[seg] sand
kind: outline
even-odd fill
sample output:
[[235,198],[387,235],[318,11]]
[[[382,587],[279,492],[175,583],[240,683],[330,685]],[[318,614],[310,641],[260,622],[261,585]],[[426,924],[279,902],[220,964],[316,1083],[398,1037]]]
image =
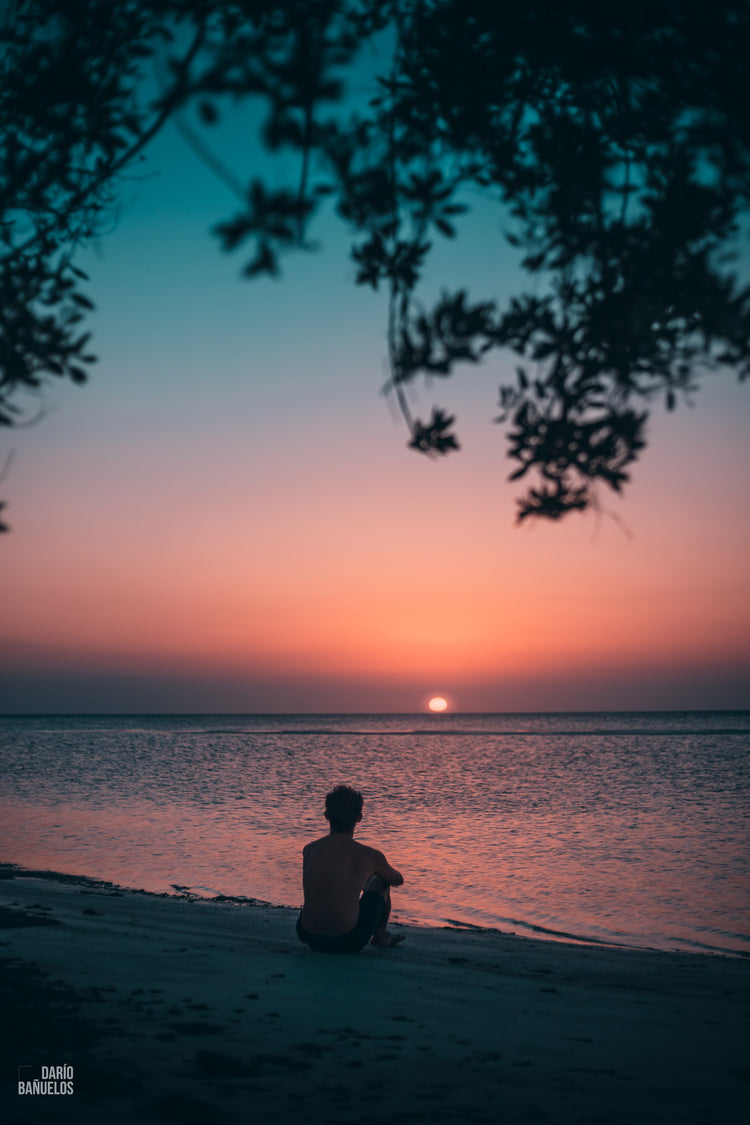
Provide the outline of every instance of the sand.
[[[394,950],[368,949],[353,957],[315,955],[296,941],[293,910],[260,904],[195,900],[120,890],[108,884],[19,874],[0,879],[0,960],[2,964],[2,1089],[5,1122],[156,1123],[366,1123],[401,1122],[702,1123],[742,1120],[747,1109],[750,1077],[750,963],[740,959],[553,943],[489,931],[403,927],[407,940]],[[17,1094],[18,1079],[43,1081],[45,1067],[72,1066],[73,1093]]]

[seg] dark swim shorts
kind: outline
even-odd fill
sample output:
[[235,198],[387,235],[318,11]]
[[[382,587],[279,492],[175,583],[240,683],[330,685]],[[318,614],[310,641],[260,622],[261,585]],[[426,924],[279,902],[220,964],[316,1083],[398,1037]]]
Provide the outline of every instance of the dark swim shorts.
[[384,898],[376,891],[365,891],[359,899],[359,918],[354,928],[347,933],[331,935],[308,933],[303,927],[300,914],[296,924],[296,931],[300,941],[307,944],[313,951],[331,953],[357,953],[367,944],[382,921],[386,908]]

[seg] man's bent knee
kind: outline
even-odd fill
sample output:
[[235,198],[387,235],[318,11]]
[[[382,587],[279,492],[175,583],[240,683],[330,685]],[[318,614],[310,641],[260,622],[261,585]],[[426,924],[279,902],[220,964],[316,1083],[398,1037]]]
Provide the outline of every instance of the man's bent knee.
[[365,886],[364,890],[365,892],[374,891],[380,894],[384,897],[388,897],[389,893],[389,884],[378,875],[372,875]]

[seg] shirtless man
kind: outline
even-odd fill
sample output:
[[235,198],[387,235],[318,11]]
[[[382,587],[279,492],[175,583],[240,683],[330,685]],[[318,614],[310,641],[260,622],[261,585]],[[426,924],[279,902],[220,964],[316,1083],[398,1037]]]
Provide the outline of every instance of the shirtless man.
[[348,786],[337,786],[326,796],[325,815],[330,824],[330,834],[307,845],[303,850],[303,877],[304,905],[298,919],[296,928],[299,939],[316,952],[351,953],[360,951],[367,942],[383,948],[394,946],[403,940],[403,935],[392,935],[387,928],[391,905],[389,887],[403,884],[403,876],[390,865],[381,851],[353,841],[355,825],[362,819],[362,795]]

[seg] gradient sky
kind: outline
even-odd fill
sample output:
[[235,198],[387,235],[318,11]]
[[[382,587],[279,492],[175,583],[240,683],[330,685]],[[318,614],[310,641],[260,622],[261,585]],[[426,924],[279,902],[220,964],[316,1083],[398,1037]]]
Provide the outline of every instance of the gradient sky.
[[[54,386],[41,422],[11,435],[12,460],[1,487],[12,532],[0,539],[0,709],[4,712],[419,711],[438,692],[458,711],[750,707],[749,390],[729,376],[709,376],[693,404],[668,415],[655,408],[648,446],[622,499],[602,493],[603,515],[572,516],[560,525],[517,526],[502,429],[494,424],[498,386],[513,369],[513,356],[493,356],[486,365],[414,394],[415,412],[427,417],[433,400],[457,413],[462,452],[435,464],[406,449],[407,432],[383,396],[385,307],[382,297],[354,287],[346,233],[326,220],[319,225],[320,253],[288,257],[282,281],[240,281],[241,258],[223,256],[208,229],[233,212],[233,200],[172,129],[157,142],[139,174],[127,180],[116,228],[79,262],[91,272],[97,366],[87,387]],[[466,285],[476,298],[509,293],[514,273],[497,211],[479,207],[456,243],[439,248],[427,287]],[[237,170],[250,174],[257,151],[242,153],[235,125],[216,140]]]

